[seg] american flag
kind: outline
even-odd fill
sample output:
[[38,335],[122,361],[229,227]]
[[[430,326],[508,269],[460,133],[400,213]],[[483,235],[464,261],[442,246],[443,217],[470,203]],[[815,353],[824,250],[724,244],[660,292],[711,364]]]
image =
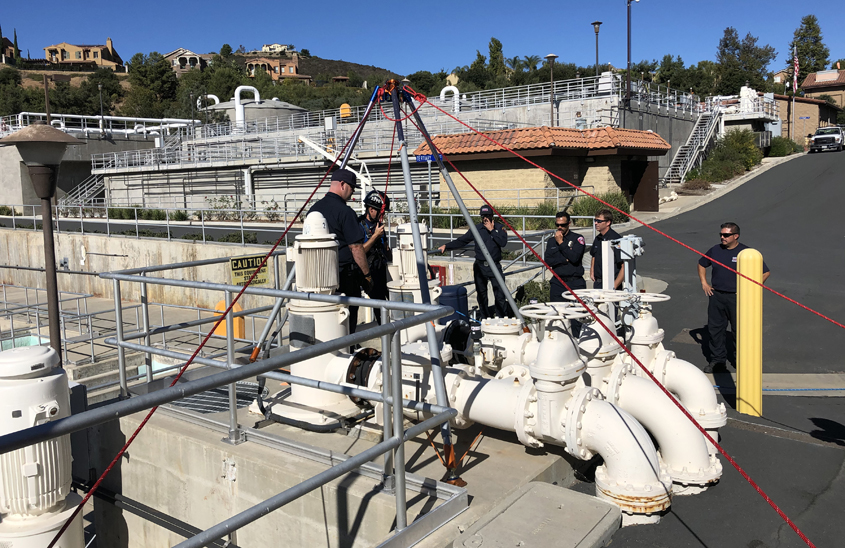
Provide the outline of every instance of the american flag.
[[797,82],[799,70],[799,62],[797,56],[797,51],[794,55],[794,60],[793,83],[793,90],[797,90]]

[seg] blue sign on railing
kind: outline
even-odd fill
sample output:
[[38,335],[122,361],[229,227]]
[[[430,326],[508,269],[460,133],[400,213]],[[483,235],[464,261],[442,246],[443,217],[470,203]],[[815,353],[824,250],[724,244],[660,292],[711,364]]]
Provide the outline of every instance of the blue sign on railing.
[[[434,155],[430,154],[428,155],[416,155],[415,157],[417,162],[419,163],[431,161],[435,161],[435,159]],[[442,160],[442,154],[438,155],[440,160]]]
[[806,117],[799,117],[800,120],[808,120],[811,118],[808,116],[804,116]]

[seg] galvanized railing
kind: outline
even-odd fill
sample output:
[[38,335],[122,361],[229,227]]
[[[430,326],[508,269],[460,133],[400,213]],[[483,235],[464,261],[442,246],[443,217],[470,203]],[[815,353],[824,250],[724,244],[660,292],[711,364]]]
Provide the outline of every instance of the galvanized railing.
[[[379,307],[386,319],[390,310],[409,312],[413,315],[343,337],[242,366],[234,363],[235,345],[232,313],[226,314],[227,336],[226,360],[196,359],[196,363],[220,369],[219,373],[181,383],[177,386],[137,395],[62,419],[0,437],[0,453],[4,453],[181,399],[220,387],[229,386],[229,443],[250,442],[255,432],[239,426],[237,414],[237,382],[258,377],[265,377],[333,392],[384,404],[383,441],[355,456],[351,456],[314,477],[212,527],[180,544],[181,547],[198,547],[223,537],[340,476],[364,466],[381,455],[385,456],[381,474],[383,483],[396,500],[396,527],[387,542],[410,546],[465,509],[467,501],[465,490],[446,486],[441,505],[428,513],[437,517],[435,526],[430,519],[417,518],[408,524],[407,512],[404,443],[420,434],[445,422],[457,414],[453,409],[402,398],[399,330],[422,324],[451,314],[454,309],[444,306],[385,301],[249,287],[244,292],[281,300],[298,299],[355,306]],[[106,341],[118,349],[121,387],[125,397],[130,395],[126,374],[124,353],[127,349],[143,351],[148,354],[186,360],[190,354],[170,351],[150,345],[149,339],[155,333],[181,329],[178,323],[153,330],[145,319],[141,330],[125,334],[122,320],[121,285],[126,283],[178,287],[189,289],[220,292],[228,304],[241,289],[237,286],[154,277],[150,274],[207,264],[211,261],[194,261],[180,264],[101,274],[103,278],[113,280],[117,336]],[[381,338],[383,373],[385,380],[381,393],[346,385],[340,385],[294,376],[277,370],[299,361],[344,349],[373,338]],[[402,407],[431,414],[431,418],[405,430]],[[144,344],[133,343],[130,339],[144,339]]]
[[[85,136],[92,134],[143,135],[168,135],[180,129],[184,130],[192,125],[199,125],[201,121],[184,119],[163,119],[111,116],[97,116],[50,113],[51,125],[68,133],[81,133]],[[0,137],[4,136],[37,122],[46,123],[47,119],[46,113],[23,112],[0,118]]]

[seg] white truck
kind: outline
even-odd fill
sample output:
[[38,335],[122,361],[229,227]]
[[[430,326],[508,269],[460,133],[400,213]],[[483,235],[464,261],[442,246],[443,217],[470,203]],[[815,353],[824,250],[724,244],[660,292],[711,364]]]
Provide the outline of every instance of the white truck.
[[819,152],[827,150],[843,151],[843,142],[845,139],[842,128],[837,126],[830,127],[818,128],[815,133],[811,138],[810,145],[810,152]]

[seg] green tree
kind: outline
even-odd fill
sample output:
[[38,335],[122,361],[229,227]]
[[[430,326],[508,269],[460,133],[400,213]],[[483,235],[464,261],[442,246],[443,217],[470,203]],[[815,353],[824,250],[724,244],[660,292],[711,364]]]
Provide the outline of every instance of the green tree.
[[484,89],[489,78],[488,70],[485,56],[483,56],[477,49],[477,57],[461,77],[461,80],[466,80],[472,83],[479,89]]
[[159,52],[152,52],[148,55],[138,53],[133,56],[129,63],[129,80],[132,86],[121,109],[121,114],[129,116],[139,117],[162,118],[169,112],[177,95],[178,81],[168,62]]
[[740,40],[736,29],[732,27],[727,27],[718,45],[716,57],[720,67],[719,76],[716,86],[717,94],[730,95],[739,93],[740,88],[748,82],[753,89],[765,89],[768,74],[767,67],[776,56],[776,51],[770,45],[758,46],[758,38],[748,33],[744,39]]
[[834,69],[841,70],[845,69],[845,58],[837,60],[831,63],[830,68],[830,69]]
[[670,54],[666,54],[661,60],[656,70],[656,75],[655,79],[659,84],[668,85],[677,89],[684,89],[689,82],[689,80],[686,67],[680,55],[676,57]]
[[219,55],[222,57],[226,58],[231,56],[233,52],[232,47],[228,44],[223,44],[223,45],[220,50]]
[[794,32],[793,40],[789,44],[786,61],[787,67],[793,63],[793,50],[797,50],[799,65],[798,85],[800,86],[808,74],[825,69],[829,63],[829,50],[823,43],[821,30],[815,15],[808,15],[802,18],[800,26]]
[[411,83],[411,87],[416,91],[430,95],[432,94],[439,83],[441,79],[437,77],[429,71],[419,71],[407,76]]
[[492,77],[496,77],[506,75],[502,43],[494,37],[492,37],[489,43],[488,50],[489,48],[489,60],[488,69]]
[[20,58],[20,50],[18,46],[18,40],[16,32],[16,27],[14,30],[14,39],[13,43],[14,47],[14,55],[16,60]]
[[308,58],[311,57],[311,54],[309,50],[305,48],[303,48],[300,52],[300,56],[304,58]]
[[532,55],[528,56],[523,57],[525,66],[530,72],[536,72],[539,64],[541,61],[541,57],[536,55]]

